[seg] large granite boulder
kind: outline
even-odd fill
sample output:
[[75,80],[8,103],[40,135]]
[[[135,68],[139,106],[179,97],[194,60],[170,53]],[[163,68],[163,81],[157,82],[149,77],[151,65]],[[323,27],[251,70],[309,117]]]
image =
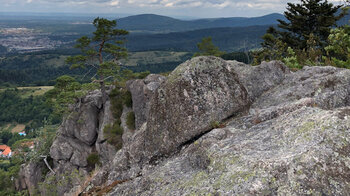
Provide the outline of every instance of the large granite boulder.
[[[113,188],[109,195],[189,195],[193,194],[232,195],[345,195],[349,192],[350,138],[350,70],[328,67],[307,67],[296,72],[290,72],[282,63],[274,61],[254,67],[233,61],[226,61],[213,57],[198,57],[179,66],[157,90],[152,100],[147,122],[134,134],[132,142],[121,150],[110,165],[107,185]],[[225,122],[226,128],[211,129],[210,124],[212,120]]]
[[178,66],[169,76],[166,82],[162,83],[156,92],[151,102],[151,106],[147,123],[147,130],[143,137],[146,142],[142,147],[145,156],[144,160],[154,160],[165,155],[175,152],[183,145],[204,133],[212,129],[213,123],[222,121],[238,114],[246,110],[257,97],[267,90],[282,82],[288,70],[285,66],[278,62],[263,63],[261,66],[254,67],[233,61],[228,62],[216,57],[196,57]]
[[304,106],[300,108],[281,115],[273,119],[246,128],[231,126],[219,129],[215,129],[182,149],[180,153],[155,166],[144,169],[142,175],[124,183],[117,185],[109,195],[208,195],[337,195],[347,195],[350,190],[349,185],[350,165],[350,107],[331,110],[324,110],[316,107]]

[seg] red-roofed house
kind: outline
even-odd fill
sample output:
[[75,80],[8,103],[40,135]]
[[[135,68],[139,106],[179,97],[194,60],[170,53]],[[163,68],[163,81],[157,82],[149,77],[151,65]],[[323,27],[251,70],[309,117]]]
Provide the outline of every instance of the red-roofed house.
[[12,153],[11,148],[9,146],[5,145],[0,145],[0,156],[5,157],[11,157]]

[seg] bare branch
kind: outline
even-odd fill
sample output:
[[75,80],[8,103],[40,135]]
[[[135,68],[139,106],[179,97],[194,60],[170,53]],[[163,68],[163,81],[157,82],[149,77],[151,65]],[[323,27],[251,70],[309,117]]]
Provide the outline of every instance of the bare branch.
[[47,160],[47,156],[45,156],[41,155],[40,157],[44,158],[44,160],[43,158],[44,162],[48,168],[52,173],[57,174],[55,172],[48,163]]

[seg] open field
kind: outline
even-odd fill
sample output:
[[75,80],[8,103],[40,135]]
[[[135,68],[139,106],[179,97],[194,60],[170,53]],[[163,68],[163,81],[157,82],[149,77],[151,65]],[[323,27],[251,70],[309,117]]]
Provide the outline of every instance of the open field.
[[36,87],[18,87],[17,89],[21,90],[24,93],[21,95],[23,98],[28,97],[32,95],[33,96],[39,96],[44,94],[48,91],[54,88],[53,86],[40,86]]
[[[53,86],[39,86],[35,87],[17,87],[20,93],[20,96],[23,98],[27,98],[31,96],[38,96],[43,95],[48,91],[54,88]],[[6,90],[7,89],[0,89],[0,93]]]
[[10,131],[13,133],[18,133],[24,130],[26,126],[23,124],[18,124]]
[[147,51],[143,52],[130,52],[127,60],[124,60],[121,62],[127,66],[134,66],[152,64],[158,64],[170,62],[175,62],[182,61],[184,57],[190,53],[186,52],[183,52],[163,51]]

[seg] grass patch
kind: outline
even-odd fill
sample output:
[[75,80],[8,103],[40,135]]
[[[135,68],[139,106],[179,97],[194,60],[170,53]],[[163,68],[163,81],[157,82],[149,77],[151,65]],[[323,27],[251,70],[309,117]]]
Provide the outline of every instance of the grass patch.
[[134,112],[130,112],[127,114],[126,123],[129,129],[130,129],[134,130],[135,128],[135,116]]
[[14,133],[18,133],[24,130],[26,126],[27,125],[22,124],[18,124],[13,128],[12,128],[11,132]]
[[[27,98],[31,96],[39,96],[43,95],[50,90],[54,88],[53,86],[39,86],[35,87],[17,87],[18,91],[19,94],[21,98]],[[0,92],[2,92],[6,90],[6,88],[4,89],[0,89]],[[7,88],[10,89],[15,89],[13,88]]]

